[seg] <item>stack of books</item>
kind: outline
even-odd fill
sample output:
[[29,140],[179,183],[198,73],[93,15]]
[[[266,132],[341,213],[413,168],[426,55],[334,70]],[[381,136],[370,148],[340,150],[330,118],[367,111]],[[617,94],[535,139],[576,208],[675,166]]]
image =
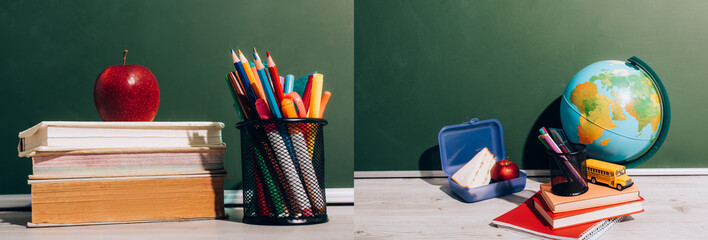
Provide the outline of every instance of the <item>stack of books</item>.
[[541,190],[535,194],[524,203],[492,221],[494,225],[540,237],[555,239],[593,239],[598,237],[626,216],[644,211],[642,205],[643,199],[639,194],[639,188],[635,185],[620,191],[604,186],[593,184],[588,184],[589,190],[585,193],[577,196],[567,197],[554,195],[551,191],[551,183],[545,183],[540,186]]
[[224,123],[214,122],[42,122],[18,134],[20,141],[18,148],[19,156],[32,158],[33,174],[28,177],[31,186],[32,208],[32,221],[27,225],[32,227],[163,221],[191,219],[209,219],[225,217],[223,205],[223,183],[226,172],[223,164],[225,145],[220,138]]

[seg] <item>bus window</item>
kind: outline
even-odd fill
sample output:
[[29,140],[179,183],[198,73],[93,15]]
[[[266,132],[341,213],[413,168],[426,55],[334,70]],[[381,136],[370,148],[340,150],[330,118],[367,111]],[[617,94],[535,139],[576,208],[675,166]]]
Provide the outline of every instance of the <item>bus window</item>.
[[625,169],[621,169],[617,171],[616,175],[619,176],[624,175],[626,173]]

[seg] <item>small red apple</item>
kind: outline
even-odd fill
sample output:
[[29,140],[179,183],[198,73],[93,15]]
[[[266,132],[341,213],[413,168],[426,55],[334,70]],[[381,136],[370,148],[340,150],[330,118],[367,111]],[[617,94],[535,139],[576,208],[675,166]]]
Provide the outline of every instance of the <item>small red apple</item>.
[[105,121],[150,121],[154,120],[159,107],[160,94],[158,85],[155,77],[149,69],[143,66],[133,64],[125,65],[127,50],[125,50],[123,57],[123,65],[112,65],[102,71],[96,80],[94,88],[94,102],[101,118]]
[[513,179],[519,177],[519,169],[517,165],[513,162],[508,160],[500,160],[502,161],[497,161],[494,165],[491,170],[491,177],[493,182],[497,182],[507,180]]

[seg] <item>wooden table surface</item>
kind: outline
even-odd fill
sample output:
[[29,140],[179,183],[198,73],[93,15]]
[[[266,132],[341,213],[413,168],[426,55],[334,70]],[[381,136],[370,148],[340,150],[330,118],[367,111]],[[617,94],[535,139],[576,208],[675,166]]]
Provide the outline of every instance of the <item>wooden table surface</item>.
[[266,226],[245,224],[240,222],[243,214],[241,208],[227,208],[227,212],[231,218],[227,220],[210,220],[171,222],[124,224],[85,226],[38,228],[27,228],[26,224],[30,219],[31,212],[23,211],[8,211],[0,212],[0,239],[4,240],[19,239],[50,239],[54,240],[103,239],[148,239],[152,240],[161,239],[177,240],[182,239],[213,239],[217,240],[234,239],[328,239],[353,239],[354,225],[354,208],[350,206],[328,206],[328,212],[329,222],[322,224],[290,226]]
[[[523,202],[537,191],[540,184],[549,180],[545,178],[529,178],[525,189],[518,193],[475,203],[464,203],[450,192],[446,178],[388,178],[384,179],[355,179],[355,206],[327,206],[330,222],[323,224],[296,226],[266,226],[252,225],[241,223],[242,208],[228,208],[229,220],[215,220],[151,223],[42,228],[26,228],[26,224],[30,219],[30,211],[0,211],[0,239],[172,239],[366,239],[529,239],[526,235],[490,226],[491,220]],[[708,239],[708,186],[708,176],[635,176],[635,181],[641,190],[641,196],[645,198],[644,206],[645,212],[637,214],[616,225],[604,235],[602,239]]]
[[[388,179],[355,179],[355,218],[356,226],[355,239],[526,239],[530,237],[511,231],[489,226],[492,220],[522,203],[536,192],[542,182],[548,182],[549,178],[529,178],[525,189],[518,193],[475,203],[465,203],[451,193],[446,178],[392,178]],[[636,214],[617,224],[603,235],[602,239],[708,239],[708,185],[708,176],[638,176],[633,178],[640,189],[640,195],[646,200],[643,204],[645,212]]]

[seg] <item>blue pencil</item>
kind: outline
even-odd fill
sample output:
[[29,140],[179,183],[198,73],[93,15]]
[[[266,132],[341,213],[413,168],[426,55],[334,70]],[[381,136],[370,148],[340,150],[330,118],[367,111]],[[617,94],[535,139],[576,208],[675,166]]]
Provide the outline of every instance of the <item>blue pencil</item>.
[[254,104],[257,98],[256,97],[253,89],[249,81],[249,79],[240,61],[238,56],[235,53],[233,49],[230,49],[235,67],[243,86],[244,86],[248,98],[252,106]]

